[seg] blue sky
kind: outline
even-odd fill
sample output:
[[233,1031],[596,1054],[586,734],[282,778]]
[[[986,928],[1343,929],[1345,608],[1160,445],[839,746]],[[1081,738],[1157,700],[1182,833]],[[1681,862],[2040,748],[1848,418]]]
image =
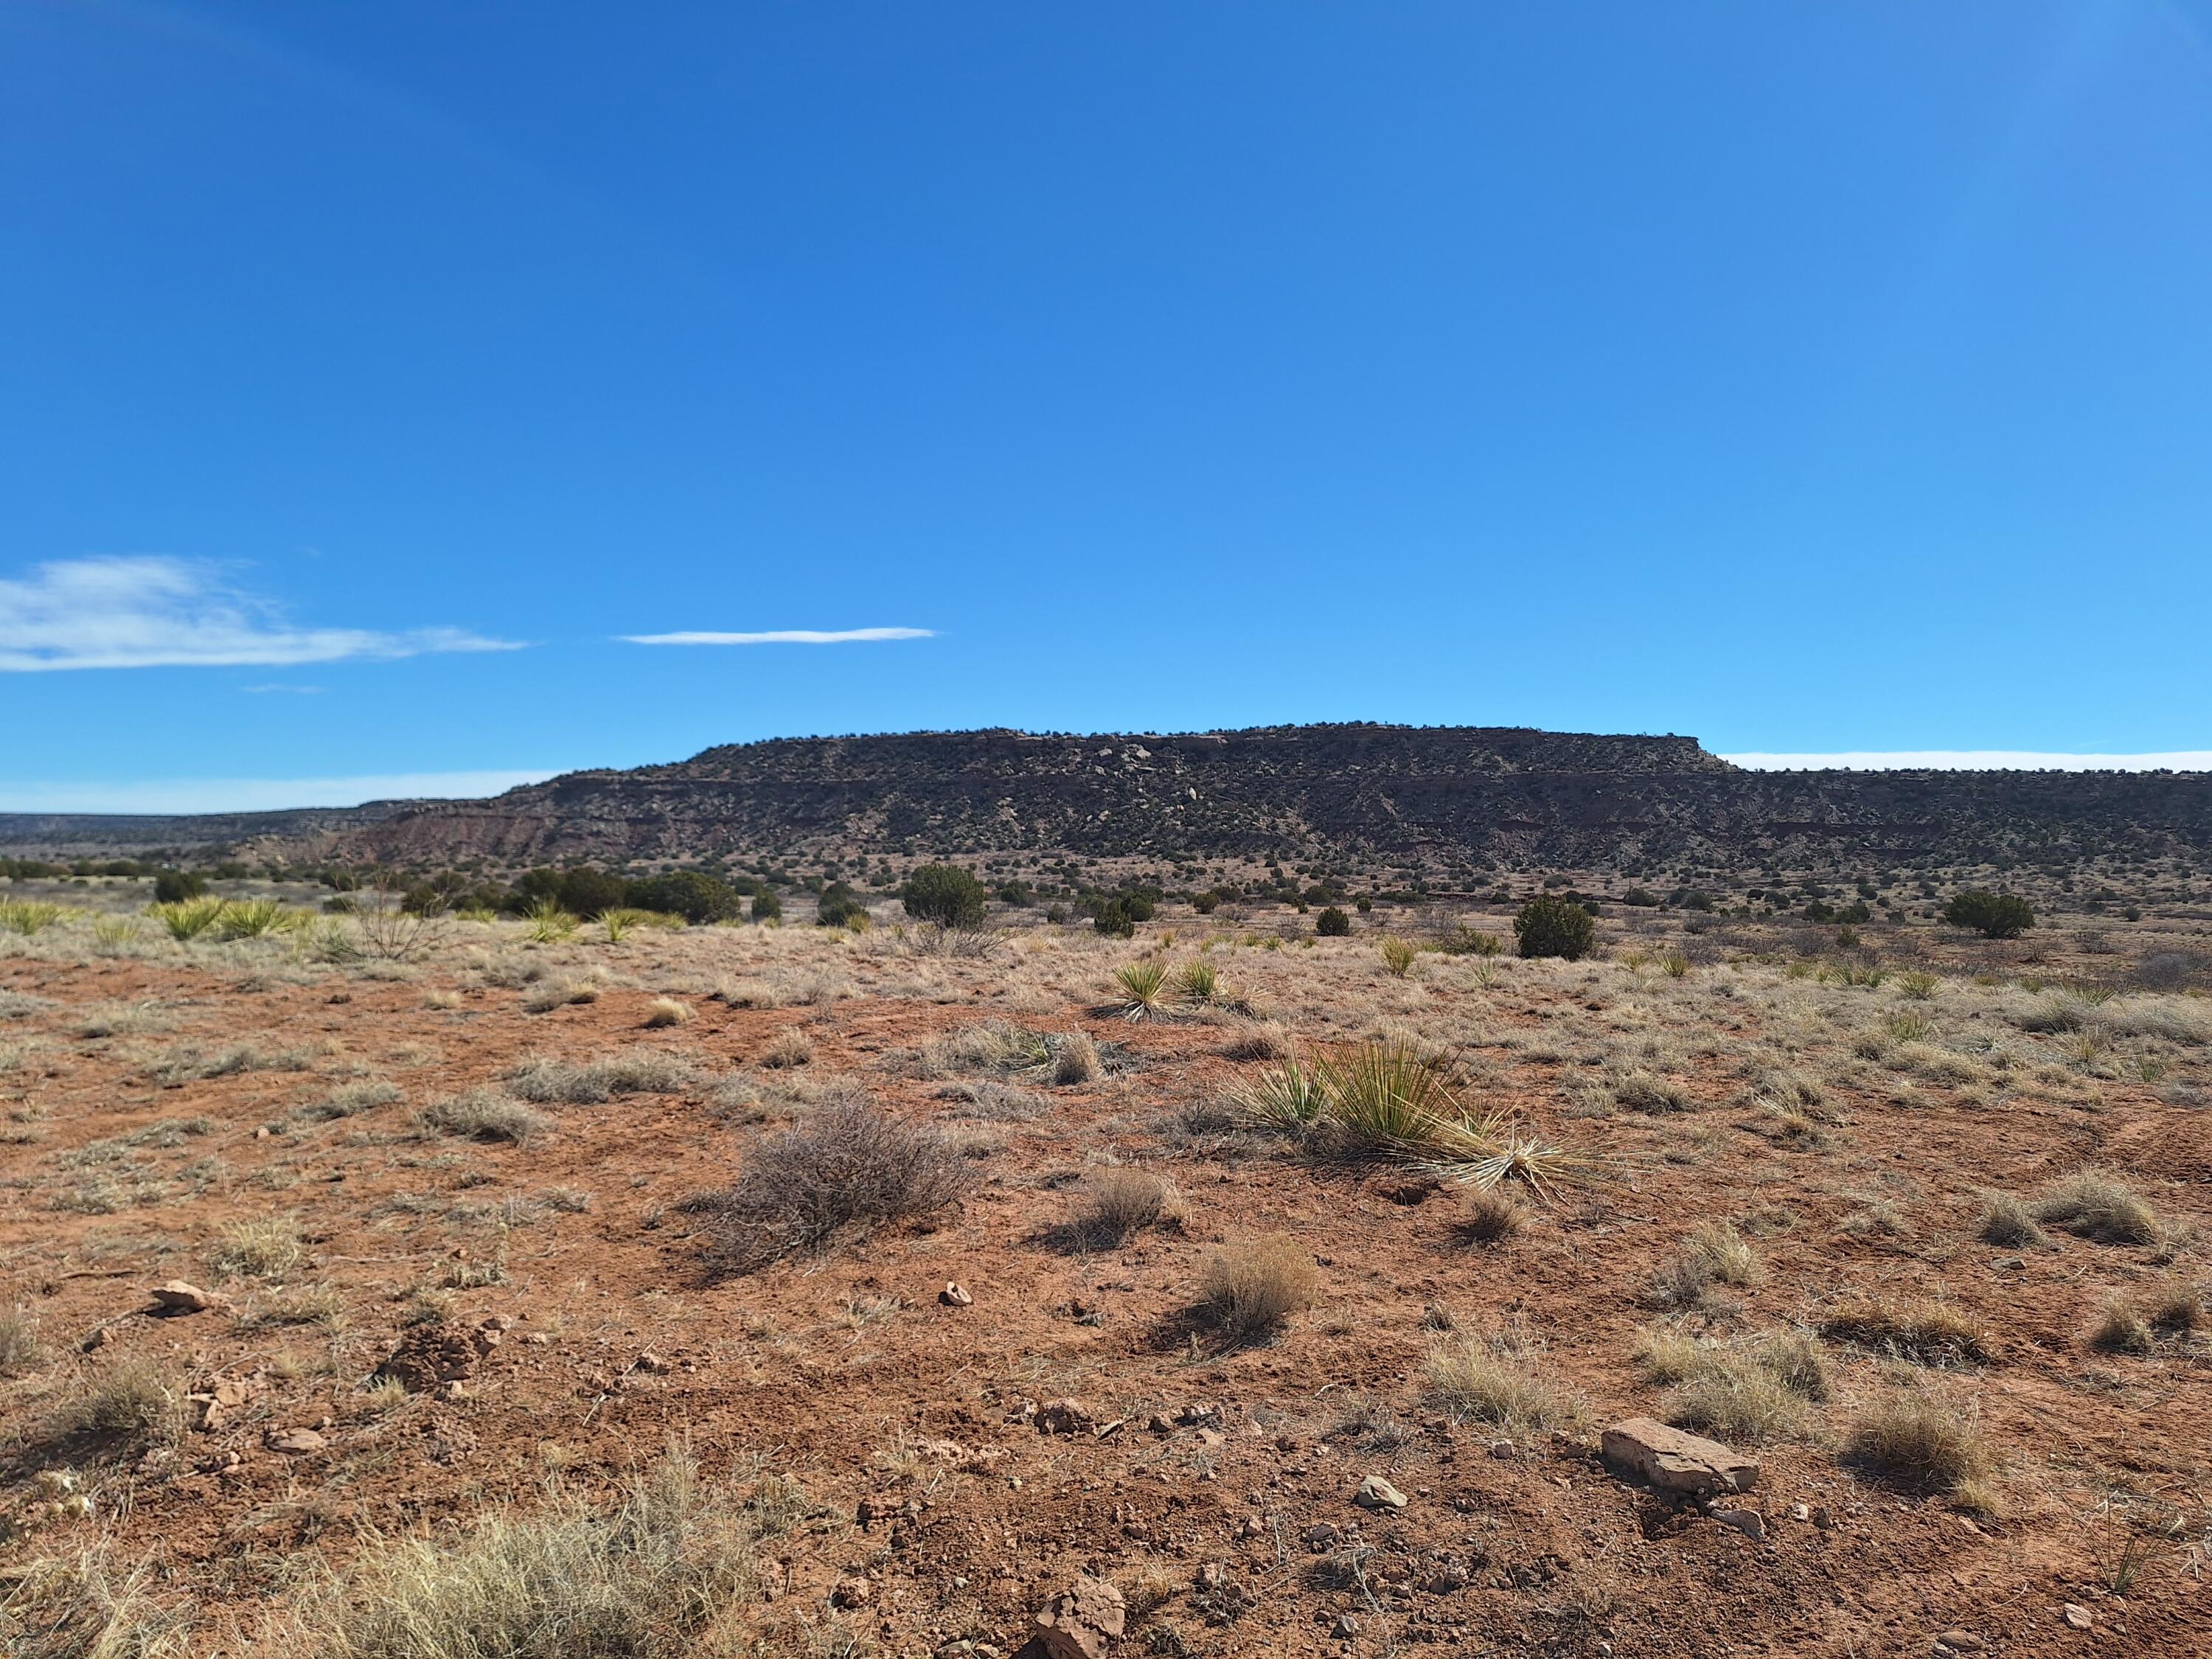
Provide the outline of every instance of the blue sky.
[[[240,805],[497,782],[781,733],[987,726],[1139,731],[1351,718],[1693,733],[1723,753],[2212,750],[2203,645],[2212,566],[2212,5],[1996,0],[1814,6],[1341,4],[192,5],[26,0],[0,20],[0,807]],[[862,631],[895,637],[707,643],[673,639]]]

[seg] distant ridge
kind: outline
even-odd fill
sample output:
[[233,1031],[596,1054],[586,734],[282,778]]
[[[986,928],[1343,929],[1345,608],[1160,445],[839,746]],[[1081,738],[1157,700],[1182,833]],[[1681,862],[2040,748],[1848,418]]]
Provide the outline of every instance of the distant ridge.
[[1503,862],[1632,872],[1684,866],[1815,869],[1838,860],[1899,866],[2164,855],[2212,847],[2212,774],[1909,771],[1760,773],[1737,769],[1686,737],[1555,733],[1520,728],[1429,727],[1350,723],[1186,733],[1039,734],[1006,730],[776,739],[714,747],[678,763],[571,773],[485,799],[375,803],[358,808],[161,819],[0,818],[0,843],[137,848],[249,842],[264,854],[417,866],[693,860],[734,854],[805,860],[996,854],[1165,860],[1344,860],[1443,874]]

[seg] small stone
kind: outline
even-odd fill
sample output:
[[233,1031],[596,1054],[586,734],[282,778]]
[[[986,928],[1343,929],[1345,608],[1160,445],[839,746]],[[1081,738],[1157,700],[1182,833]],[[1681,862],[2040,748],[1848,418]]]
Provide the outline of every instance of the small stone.
[[1764,1541],[1767,1530],[1764,1518],[1756,1510],[1732,1508],[1717,1508],[1711,1512],[1714,1519],[1739,1531],[1755,1542]]
[[1793,1520],[1799,1522],[1808,1522],[1812,1517],[1812,1511],[1808,1506],[1801,1503],[1791,1506],[1790,1513]]
[[674,1369],[668,1359],[654,1352],[647,1350],[640,1353],[635,1362],[636,1370],[656,1375],[665,1374]]
[[1502,1439],[1494,1442],[1488,1447],[1488,1455],[1494,1459],[1504,1461],[1511,1460],[1517,1455],[1517,1449],[1510,1439]]
[[2063,1604],[2062,1615],[2068,1626],[2079,1630],[2090,1630],[2094,1624],[2094,1617],[2088,1609],[2078,1604],[2069,1602]]
[[1051,1659],[1103,1659],[1108,1643],[1123,1634],[1126,1620],[1125,1603],[1121,1591],[1109,1582],[1085,1575],[1078,1577],[1068,1589],[1054,1596],[1035,1620],[1035,1634]]
[[1954,1652],[1962,1653],[1978,1652],[1983,1650],[1984,1644],[1979,1636],[1963,1629],[1955,1628],[1941,1632],[1935,1639],[1937,1644]]
[[856,1607],[866,1605],[874,1598],[874,1585],[866,1578],[848,1577],[839,1581],[833,1589],[830,1598],[832,1605],[842,1608]]
[[1328,1550],[1343,1535],[1340,1529],[1331,1523],[1321,1522],[1310,1528],[1306,1534],[1306,1541],[1310,1549],[1317,1553]]
[[1339,1640],[1347,1640],[1356,1637],[1358,1626],[1357,1619],[1350,1613],[1338,1614],[1332,1629],[1332,1635]]
[[1718,1443],[1692,1435],[1648,1418],[1635,1418],[1616,1424],[1602,1431],[1601,1451],[1607,1462],[1626,1468],[1657,1487],[1701,1496],[1750,1490],[1756,1483],[1759,1469],[1757,1462]]
[[1362,1506],[1371,1509],[1403,1509],[1408,1501],[1403,1493],[1389,1481],[1377,1475],[1368,1475],[1361,1483],[1353,1500]]
[[967,1289],[957,1281],[949,1281],[939,1292],[939,1300],[941,1305],[955,1308],[967,1308],[973,1304],[974,1297]]
[[220,1298],[183,1280],[171,1280],[153,1287],[151,1292],[158,1310],[169,1313],[194,1314],[209,1310],[219,1305]]
[[270,1449],[290,1455],[304,1455],[323,1451],[328,1446],[325,1437],[314,1430],[301,1428],[271,1432],[265,1441]]
[[1095,1420],[1085,1407],[1075,1398],[1064,1398],[1044,1404],[1036,1413],[1036,1422],[1040,1431],[1048,1434],[1073,1434],[1087,1431],[1094,1426]]

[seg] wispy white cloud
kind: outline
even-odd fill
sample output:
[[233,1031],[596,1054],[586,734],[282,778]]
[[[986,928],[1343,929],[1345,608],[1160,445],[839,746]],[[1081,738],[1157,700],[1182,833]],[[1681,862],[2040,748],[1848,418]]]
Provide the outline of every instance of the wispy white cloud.
[[271,683],[239,687],[240,691],[252,695],[318,695],[322,693],[325,688],[313,685],[289,684]]
[[43,563],[21,579],[0,580],[0,672],[172,666],[281,665],[520,648],[517,645],[452,628],[428,628],[400,632],[295,626],[273,603],[225,585],[213,565],[161,556],[100,556]]
[[803,644],[814,645],[909,640],[934,637],[934,630],[904,627],[878,627],[842,630],[786,630],[756,632],[714,632],[690,631],[653,635],[619,636],[627,642],[656,646],[747,646],[776,644]]
[[369,800],[405,799],[477,799],[556,775],[551,770],[484,770],[302,779],[191,779],[122,782],[0,782],[0,812],[167,814],[243,811],[356,805]]
[[2151,752],[2126,754],[1994,750],[1851,751],[1831,753],[1735,753],[1721,757],[1739,766],[1753,769],[1959,769],[2175,771],[2212,771],[2212,750]]

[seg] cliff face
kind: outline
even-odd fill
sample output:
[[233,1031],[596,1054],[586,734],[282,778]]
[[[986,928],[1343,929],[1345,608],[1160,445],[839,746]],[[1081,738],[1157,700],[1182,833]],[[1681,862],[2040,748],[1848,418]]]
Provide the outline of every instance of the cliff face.
[[424,803],[344,833],[336,851],[406,863],[694,858],[732,851],[914,854],[1049,850],[1088,858],[1353,856],[1421,865],[1504,855],[1565,866],[1599,867],[1692,857],[1726,866],[1754,858],[1795,865],[1838,852],[1901,864],[2014,855],[2068,859],[2205,847],[2212,835],[2212,775],[1904,772],[1757,774],[1735,769],[1686,738],[1595,736],[1505,729],[1336,725],[1172,735],[1036,735],[1007,731],[781,740],[715,748],[669,766],[574,773],[484,801]]

